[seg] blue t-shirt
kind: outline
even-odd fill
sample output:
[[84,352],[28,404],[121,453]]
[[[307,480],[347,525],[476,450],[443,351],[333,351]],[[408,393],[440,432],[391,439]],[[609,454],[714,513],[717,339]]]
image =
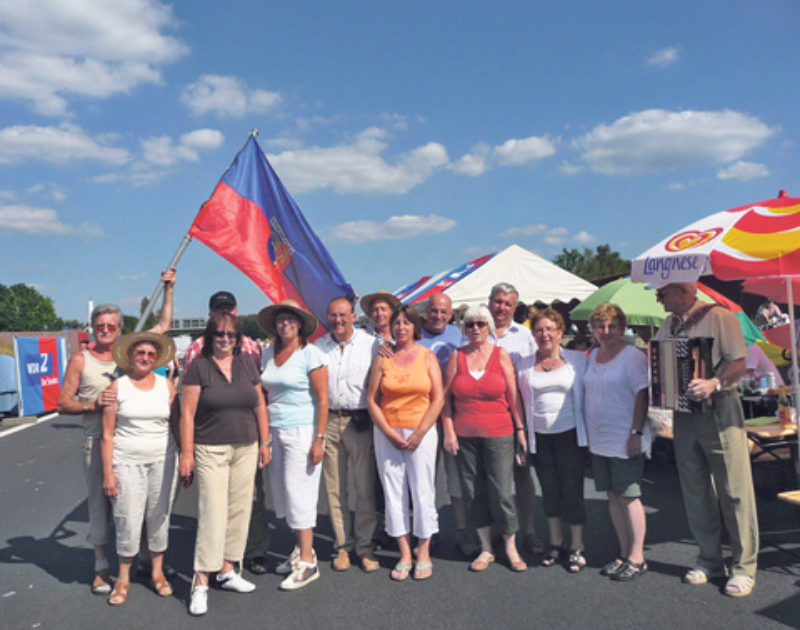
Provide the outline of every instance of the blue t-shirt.
[[463,346],[466,342],[460,329],[454,325],[448,324],[440,335],[432,335],[422,328],[422,339],[418,341],[419,344],[430,349],[436,355],[443,376],[450,356],[454,350]]
[[267,393],[267,404],[270,427],[283,428],[314,425],[316,404],[312,393],[309,376],[310,372],[328,363],[325,356],[314,344],[308,344],[303,348],[298,348],[283,365],[277,368],[274,358],[274,345],[270,346],[263,354],[261,381]]

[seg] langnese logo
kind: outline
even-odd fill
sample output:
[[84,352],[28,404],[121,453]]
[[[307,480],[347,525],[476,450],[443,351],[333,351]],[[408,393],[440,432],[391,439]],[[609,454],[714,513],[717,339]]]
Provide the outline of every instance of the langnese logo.
[[703,231],[693,230],[688,230],[675,235],[665,245],[666,250],[672,252],[679,252],[694,248],[699,247],[709,242],[721,234],[723,230],[720,226]]

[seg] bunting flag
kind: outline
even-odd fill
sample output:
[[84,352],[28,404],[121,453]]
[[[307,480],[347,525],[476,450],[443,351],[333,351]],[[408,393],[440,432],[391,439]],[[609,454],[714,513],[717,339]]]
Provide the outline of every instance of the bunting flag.
[[203,243],[237,267],[255,282],[274,304],[288,298],[295,300],[317,317],[325,328],[327,303],[335,297],[344,296],[351,299],[356,296],[325,247],[312,229],[270,165],[253,134],[220,180],[208,201],[202,206],[189,231],[189,235]]

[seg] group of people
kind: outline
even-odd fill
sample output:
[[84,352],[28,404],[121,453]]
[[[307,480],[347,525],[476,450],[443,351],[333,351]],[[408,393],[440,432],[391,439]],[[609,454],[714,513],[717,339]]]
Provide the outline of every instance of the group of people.
[[[439,529],[435,497],[437,465],[441,457],[456,522],[456,543],[476,573],[488,569],[500,544],[511,571],[523,572],[528,566],[518,550],[517,533],[545,568],[559,564],[575,574],[587,567],[582,529],[586,519],[583,494],[587,446],[597,490],[605,492],[620,551],[600,572],[616,581],[632,581],[647,571],[644,549],[646,518],[640,497],[645,455],[649,452],[647,356],[621,339],[628,324],[618,306],[601,304],[590,318],[595,345],[590,352],[563,349],[564,320],[549,307],[532,314],[529,328],[512,321],[519,295],[510,283],[495,284],[485,305],[467,308],[456,327],[450,300],[443,292],[430,296],[423,315],[385,291],[364,296],[359,303],[372,322],[368,329],[356,328],[355,303],[346,297],[333,298],[327,308],[327,333],[311,343],[319,322],[291,299],[266,307],[258,315],[259,324],[274,340],[263,353],[257,343],[242,334],[234,296],[225,290],[211,296],[206,331],[185,353],[180,403],[173,384],[152,371],[173,359],[174,343],[163,335],[171,318],[174,271],[162,274],[166,289],[161,319],[152,331],[121,336],[119,309],[102,305],[91,316],[97,344],[70,360],[58,411],[83,415],[86,428],[86,476],[89,489],[90,540],[95,549],[94,593],[105,593],[113,606],[126,602],[133,556],[149,550],[153,590],[164,597],[173,593],[163,570],[170,510],[178,481],[198,484],[198,522],[189,613],[207,613],[210,574],[222,589],[245,593],[256,589],[239,568],[264,574],[269,543],[261,468],[267,467],[275,513],[295,533],[296,545],[276,569],[284,590],[300,589],[320,577],[313,539],[320,483],[324,479],[334,540],[333,570],[346,571],[354,560],[368,573],[381,568],[374,555],[374,537],[380,527],[396,540],[400,556],[389,575],[394,581],[432,577],[431,540]],[[690,285],[669,285],[659,290],[659,298],[671,314],[659,336],[714,336],[715,378],[691,381],[689,397],[715,400],[709,412],[675,415],[675,452],[690,527],[700,547],[698,563],[683,579],[697,585],[722,574],[721,528],[728,529],[732,556],[726,594],[745,596],[753,589],[758,536],[741,409],[733,389],[747,353],[734,317],[724,309],[700,309]],[[119,575],[112,587],[106,553],[109,498],[114,519]],[[533,466],[539,481],[548,532],[546,546],[536,534]],[[355,493],[353,518],[350,509],[350,476]]]

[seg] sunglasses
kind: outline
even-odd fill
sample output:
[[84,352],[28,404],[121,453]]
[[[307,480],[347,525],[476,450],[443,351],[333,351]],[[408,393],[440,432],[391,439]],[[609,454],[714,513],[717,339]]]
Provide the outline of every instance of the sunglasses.
[[115,332],[118,328],[118,326],[114,324],[103,323],[99,323],[93,327],[97,330],[106,330],[109,332]]
[[134,356],[137,357],[151,358],[153,359],[157,358],[158,354],[157,352],[150,350],[138,350],[134,352]]
[[479,328],[483,328],[488,326],[488,323],[484,321],[469,321],[464,324],[465,328],[470,329],[477,327]]
[[235,332],[225,331],[214,331],[214,337],[219,338],[224,338],[233,339],[238,338],[239,334]]

